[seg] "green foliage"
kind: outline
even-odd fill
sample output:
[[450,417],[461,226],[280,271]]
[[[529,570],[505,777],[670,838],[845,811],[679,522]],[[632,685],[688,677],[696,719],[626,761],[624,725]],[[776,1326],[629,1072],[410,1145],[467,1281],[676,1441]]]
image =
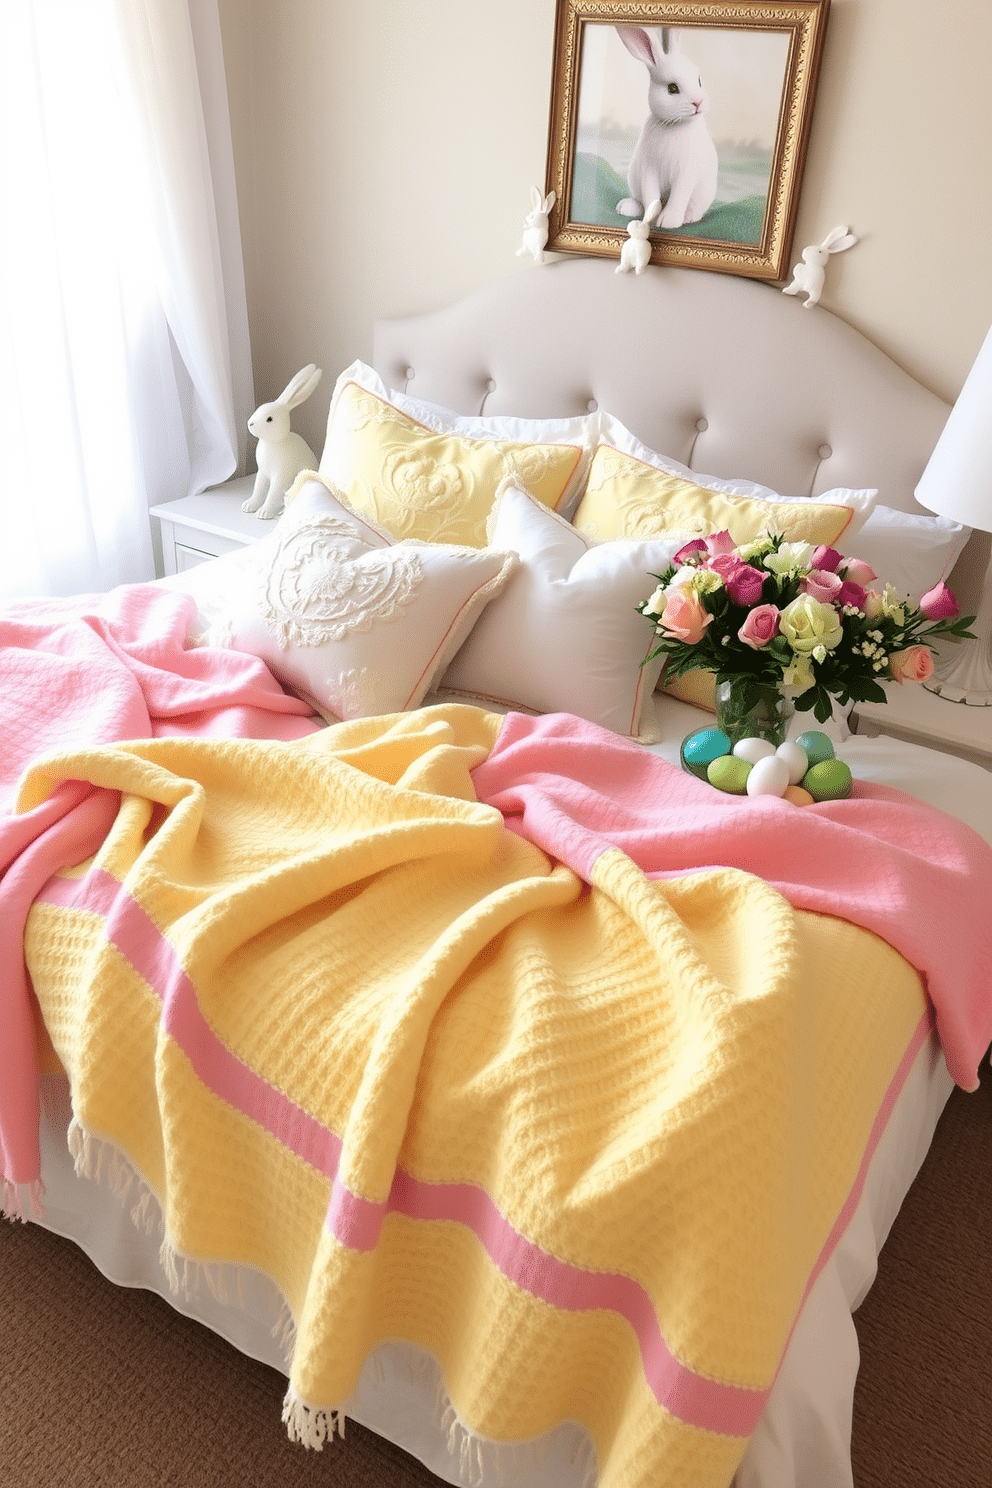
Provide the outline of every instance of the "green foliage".
[[[656,626],[660,639],[648,658],[666,657],[666,677],[675,678],[700,668],[714,672],[718,681],[731,683],[737,708],[755,707],[764,688],[775,688],[789,692],[798,711],[811,711],[820,723],[830,718],[833,697],[841,703],[887,700],[882,683],[891,678],[890,658],[919,645],[929,650],[939,637],[972,639],[973,616],[932,621],[888,588],[869,593],[856,585],[848,587],[846,602],[825,603],[814,600],[816,631],[797,637],[787,608],[800,598],[808,605],[807,585],[814,548],[808,544],[786,543],[781,535],[766,534],[730,553],[684,549],[664,574],[656,575],[661,611],[650,608],[654,595],[637,608]],[[703,616],[711,617],[692,642],[660,627],[670,585],[681,595],[690,594],[701,625]],[[753,609],[772,606],[777,613],[776,632],[762,645],[749,644],[740,634]],[[741,603],[737,577],[710,567],[711,562],[737,563],[750,574],[757,598]],[[845,559],[839,558],[837,580],[843,578]],[[730,540],[722,533],[724,549]]]

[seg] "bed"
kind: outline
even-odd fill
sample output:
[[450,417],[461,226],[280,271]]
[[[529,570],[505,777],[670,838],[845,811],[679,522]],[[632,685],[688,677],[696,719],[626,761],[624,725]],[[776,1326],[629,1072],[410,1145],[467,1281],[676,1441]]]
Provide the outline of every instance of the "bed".
[[[538,1488],[693,1481],[747,1488],[832,1488],[851,1481],[849,1438],[858,1349],[852,1318],[954,1083],[974,1083],[992,1031],[988,927],[974,909],[991,885],[992,776],[971,762],[893,739],[852,736],[842,714],[828,726],[866,808],[862,841],[884,887],[907,822],[945,877],[905,873],[924,935],[881,918],[852,927],[830,897],[810,899],[800,809],[755,836],[755,856],[710,873],[711,788],[679,771],[681,741],[707,719],[704,694],[664,692],[658,672],[614,665],[628,639],[633,597],[614,637],[603,594],[633,595],[658,534],[604,532],[603,500],[580,529],[597,451],[608,450],[607,490],[634,466],[684,515],[685,484],[780,519],[839,512],[854,551],[916,595],[944,576],[973,611],[983,565],[967,532],[921,511],[911,493],[949,410],[849,325],[749,280],[666,268],[615,276],[612,264],[578,258],[518,273],[440,311],[377,323],[372,366],[346,369],[335,390],[321,462],[262,544],[133,591],[18,609],[11,623],[85,634],[87,676],[170,669],[154,740],[134,742],[131,694],[102,707],[91,739],[21,716],[5,736],[21,782],[21,820],[49,812],[35,832],[8,833],[6,893],[21,896],[21,929],[5,915],[5,1106],[40,1111],[40,1170],[18,1159],[4,1127],[6,1209],[76,1240],[113,1282],[149,1288],[288,1377],[286,1427],[307,1446],[347,1451],[334,1435],[349,1415],[413,1453],[444,1482]],[[662,958],[707,944],[733,982],[728,936],[802,934],[801,986],[843,1006],[838,1028],[806,1013],[747,1046],[762,1069],[791,1040],[788,1128],[739,1079],[750,1054],[699,1055],[712,1026],[647,1020],[626,998],[653,975],[641,938],[614,963],[618,904]],[[432,1019],[404,1044],[412,1015],[352,1011],[332,1033],[276,1026],[267,1073],[248,1076],[268,977],[290,935],[301,987],[352,975],[386,943],[410,946]],[[305,565],[339,540],[350,510],[363,510],[373,545],[404,550],[368,603],[368,622],[345,643],[306,593]],[[383,831],[369,816],[315,892],[312,861],[270,845],[275,821],[298,843],[313,837],[326,768],[338,794],[323,803],[336,830],[355,802],[432,801]],[[522,566],[578,545],[594,567],[566,629],[546,608],[494,619]],[[772,1233],[789,1265],[778,1290],[766,1256],[749,1258],[769,1289],[728,1328],[740,1265],[719,1266]],[[678,1043],[688,1080],[662,1120],[640,1049]],[[534,927],[576,943],[551,1014],[535,972]],[[333,698],[298,629],[303,616],[351,648]],[[121,881],[155,929],[155,953],[143,962],[133,918],[112,931]],[[632,1109],[591,1157],[557,1150],[626,1102]],[[685,1140],[662,1204],[645,1155]],[[227,831],[253,841],[253,879],[231,885]],[[708,846],[685,880],[665,853],[697,831]],[[132,1146],[117,1136],[122,1081],[145,1125]],[[704,885],[730,872],[737,908],[701,908]],[[861,958],[892,992],[877,1010],[853,971]],[[653,793],[676,813],[664,844],[644,808]],[[334,1080],[349,1093],[340,1118],[314,1114]],[[471,848],[395,848],[458,830]],[[11,1063],[17,1035],[39,1052],[27,1075]],[[322,928],[333,901],[336,942],[359,947],[341,963]],[[318,1083],[291,1102],[288,1061]],[[254,596],[277,551],[264,626]],[[37,1003],[12,993],[26,954]],[[194,1179],[172,1155],[171,1142],[206,1165]],[[181,876],[185,830],[205,855]],[[657,930],[659,891],[682,928]],[[492,507],[509,474],[527,490]],[[746,1191],[727,1166],[757,1163]],[[605,1017],[598,957],[612,969]],[[493,888],[491,855],[514,864]],[[76,835],[44,856],[70,816]],[[808,878],[827,838],[810,836]],[[527,899],[524,945],[512,896]],[[501,1043],[478,1011],[490,998]],[[384,645],[382,618],[406,617]],[[623,1230],[626,1259],[608,1262]]]

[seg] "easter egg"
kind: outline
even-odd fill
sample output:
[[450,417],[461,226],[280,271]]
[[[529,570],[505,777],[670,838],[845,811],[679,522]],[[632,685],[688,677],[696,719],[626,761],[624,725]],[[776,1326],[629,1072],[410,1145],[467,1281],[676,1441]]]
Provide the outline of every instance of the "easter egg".
[[809,767],[810,762],[805,750],[797,741],[786,741],[775,750],[777,757],[784,760],[789,770],[789,783],[794,786],[800,782]]
[[759,760],[775,754],[775,746],[768,741],[757,737],[749,737],[739,740],[733,747],[733,755],[754,764]]
[[812,730],[800,734],[795,741],[803,748],[806,753],[811,766],[834,758],[834,748],[829,736],[821,731]]
[[743,795],[746,791],[749,778],[753,768],[748,762],[729,754],[712,760],[707,771],[707,778],[714,787],[727,793]]
[[852,779],[850,768],[842,761],[834,759],[820,761],[810,767],[802,781],[802,785],[813,797],[815,801],[839,800],[850,795]]
[[714,759],[729,755],[731,746],[729,737],[721,730],[710,727],[696,730],[683,740],[680,753],[682,767],[704,781],[707,777],[707,768]]
[[746,791],[749,796],[758,796],[765,795],[781,797],[790,784],[788,764],[774,754],[761,759],[752,767],[746,783]]
[[810,792],[798,785],[789,785],[784,793],[783,799],[793,804],[800,806],[812,804],[814,799]]

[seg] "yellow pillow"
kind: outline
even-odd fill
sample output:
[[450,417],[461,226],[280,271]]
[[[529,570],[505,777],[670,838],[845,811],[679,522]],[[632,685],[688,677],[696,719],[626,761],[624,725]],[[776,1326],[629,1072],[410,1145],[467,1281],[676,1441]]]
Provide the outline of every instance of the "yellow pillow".
[[666,682],[664,668],[658,684],[658,690],[681,701],[714,714],[716,713],[716,673],[705,669],[698,669],[687,672]]
[[833,545],[849,527],[856,516],[853,507],[840,501],[763,499],[711,490],[651,465],[603,443],[594,451],[585,492],[572,520],[577,529],[596,540],[649,537],[682,532],[690,538],[727,530],[737,545],[766,532],[781,534],[788,540]]
[[552,442],[496,437],[492,431],[524,425],[523,420],[472,420],[432,408],[425,423],[396,405],[400,400],[352,378],[341,377],[332,400],[320,470],[353,508],[375,521],[394,537],[480,548],[487,546],[486,522],[502,480],[512,476],[552,511],[571,498],[587,462],[589,443],[583,444],[578,420],[558,421],[564,431],[575,433],[571,441]]

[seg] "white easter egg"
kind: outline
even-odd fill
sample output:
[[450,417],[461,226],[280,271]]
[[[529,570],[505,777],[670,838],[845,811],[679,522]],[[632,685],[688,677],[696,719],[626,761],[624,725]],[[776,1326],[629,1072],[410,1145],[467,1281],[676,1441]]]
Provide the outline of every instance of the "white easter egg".
[[757,737],[748,737],[740,740],[733,748],[733,755],[753,764],[762,759],[774,755],[776,747],[768,741]]
[[809,762],[807,754],[803,747],[794,741],[789,740],[785,742],[776,749],[775,753],[777,757],[785,761],[789,769],[789,783],[795,785],[799,783],[809,767]]
[[789,767],[786,762],[773,753],[771,756],[762,757],[753,766],[747,779],[746,790],[749,796],[771,795],[781,797],[790,784]]

